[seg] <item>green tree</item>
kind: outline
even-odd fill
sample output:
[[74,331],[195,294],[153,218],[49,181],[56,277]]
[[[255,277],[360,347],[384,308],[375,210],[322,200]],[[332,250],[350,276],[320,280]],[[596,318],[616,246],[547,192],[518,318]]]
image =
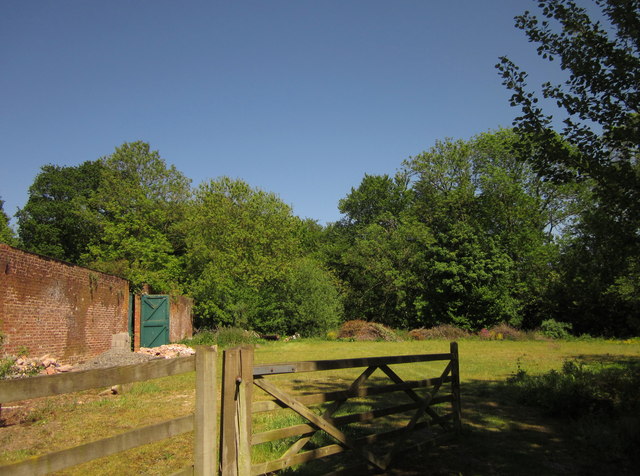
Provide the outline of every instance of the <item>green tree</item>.
[[289,325],[285,310],[280,301],[283,286],[287,279],[291,264],[302,255],[299,238],[301,222],[293,215],[291,208],[274,195],[251,187],[245,182],[224,177],[203,183],[196,189],[194,199],[186,216],[185,227],[187,250],[187,274],[189,278],[189,289],[196,301],[196,313],[201,323],[207,325],[231,325],[255,329],[265,332],[287,332]]
[[133,143],[126,143],[115,149],[114,153],[101,159],[102,170],[100,186],[91,197],[91,205],[101,212],[99,237],[91,243],[82,258],[85,263],[99,270],[120,275],[130,280],[136,289],[148,283],[155,292],[179,291],[183,265],[181,257],[184,253],[184,240],[179,225],[191,194],[190,181],[172,165],[168,166],[157,151],[152,151],[147,143],[138,141]]
[[525,146],[512,131],[503,130],[480,135],[468,141],[440,140],[430,149],[406,161],[396,179],[385,176],[368,176],[339,204],[345,217],[326,232],[332,237],[324,247],[325,257],[345,285],[345,310],[347,318],[365,318],[398,327],[415,327],[449,323],[475,330],[504,320],[517,325],[525,319],[532,325],[543,316],[537,314],[553,275],[551,265],[558,256],[553,229],[565,227],[571,218],[571,207],[574,202],[572,187],[543,182],[529,164],[518,161],[518,155]]
[[[544,111],[537,94],[529,89],[526,83],[527,75],[505,56],[498,65],[506,86],[513,91],[510,104],[521,107],[522,115],[515,120],[516,129],[535,146],[528,159],[542,176],[558,182],[583,182],[589,193],[583,193],[582,210],[579,217],[567,231],[556,291],[556,319],[571,319],[577,332],[616,333],[638,332],[640,328],[637,296],[631,283],[635,282],[640,253],[640,166],[638,162],[640,139],[640,28],[640,2],[636,0],[599,0],[594,2],[599,9],[597,21],[591,18],[586,9],[569,0],[543,0],[539,2],[543,20],[528,12],[516,18],[516,27],[523,30],[532,42],[537,43],[538,54],[549,60],[557,59],[568,77],[562,86],[545,82],[541,88],[542,96],[555,102],[559,108],[552,114]],[[564,126],[558,132],[554,128],[554,117],[563,119]]]
[[306,337],[326,334],[327,331],[336,328],[340,324],[343,312],[342,300],[338,290],[338,284],[335,276],[314,258],[304,257],[292,263],[285,281],[282,295],[285,313],[287,317],[287,334],[297,332]]
[[0,199],[0,243],[3,243],[11,245],[15,245],[15,238],[14,233],[9,224],[9,218],[3,209],[4,201]]
[[559,59],[561,69],[569,74],[563,86],[547,82],[542,85],[542,96],[555,101],[564,116],[564,128],[557,134],[553,127],[553,115],[544,113],[536,94],[528,90],[526,82],[527,75],[506,57],[502,57],[498,67],[504,80],[503,84],[513,91],[511,104],[522,108],[523,115],[514,120],[518,130],[532,137],[538,146],[532,158],[536,167],[543,175],[556,178],[588,176],[604,187],[622,187],[637,199],[638,185],[637,162],[640,140],[640,33],[640,2],[636,0],[595,0],[606,23],[590,19],[586,10],[570,0],[540,0],[538,3],[545,19],[541,20],[528,11],[516,18],[516,27],[524,31],[531,42],[538,43],[537,54],[550,61]]
[[89,244],[96,240],[100,232],[99,219],[100,211],[91,205],[91,198],[101,185],[103,164],[97,161],[87,161],[77,166],[68,166],[44,165],[29,189],[28,201],[18,213],[18,232],[21,243],[27,250],[75,263],[81,263],[81,256],[87,252]]

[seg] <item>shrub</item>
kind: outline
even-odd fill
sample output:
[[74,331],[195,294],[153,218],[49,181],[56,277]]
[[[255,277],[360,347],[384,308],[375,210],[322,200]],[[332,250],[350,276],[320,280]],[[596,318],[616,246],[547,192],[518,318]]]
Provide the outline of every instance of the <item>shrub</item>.
[[341,327],[338,334],[338,338],[345,339],[351,339],[359,341],[375,341],[379,340],[388,341],[399,341],[400,339],[394,331],[381,324],[373,322],[369,322],[362,320],[352,320],[344,323]]
[[[550,415],[571,419],[569,424],[573,432],[585,446],[595,462],[606,466],[606,461],[614,459],[629,461],[629,466],[633,467],[640,463],[640,457],[637,449],[640,442],[640,394],[637,390],[640,386],[640,362],[626,362],[605,366],[588,366],[576,361],[566,361],[560,371],[553,370],[543,375],[531,376],[521,369],[506,381],[506,389],[521,404],[541,407]],[[594,474],[604,473],[598,469],[593,469]]]
[[499,340],[525,340],[527,337],[527,335],[521,331],[505,323],[501,323],[489,329],[489,334],[493,336],[494,339]]
[[547,337],[554,339],[568,339],[572,337],[569,331],[573,330],[572,329],[572,324],[563,322],[559,322],[553,319],[549,319],[542,322],[540,326],[540,332]]
[[15,358],[7,356],[8,357],[0,357],[0,380],[7,378],[11,375],[13,366],[15,362]]
[[418,340],[434,339],[453,340],[466,338],[471,335],[468,331],[448,324],[444,324],[427,329],[423,328],[411,330],[408,335],[413,339]]

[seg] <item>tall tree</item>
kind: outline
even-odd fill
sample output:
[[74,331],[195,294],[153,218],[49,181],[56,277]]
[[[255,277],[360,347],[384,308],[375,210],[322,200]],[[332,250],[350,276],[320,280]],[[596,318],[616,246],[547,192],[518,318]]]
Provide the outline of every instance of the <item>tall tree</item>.
[[99,212],[91,203],[91,198],[100,186],[102,180],[103,166],[99,161],[87,161],[77,166],[44,165],[30,187],[28,200],[24,207],[17,213],[20,241],[25,248],[31,251],[75,263],[80,263],[82,255],[87,252],[89,244],[96,240],[100,232],[99,219]]
[[[498,65],[507,88],[512,90],[511,104],[521,108],[523,114],[515,120],[516,129],[536,145],[530,160],[541,175],[554,181],[583,182],[592,190],[585,197],[580,218],[570,230],[572,239],[567,240],[560,272],[561,278],[557,292],[559,317],[573,320],[575,329],[585,332],[623,333],[640,331],[640,302],[635,286],[640,257],[640,0],[595,0],[597,20],[592,18],[587,10],[571,0],[540,0],[542,19],[528,12],[516,18],[516,27],[523,30],[531,41],[537,44],[537,53],[547,60],[557,59],[568,77],[563,85],[544,83],[541,88],[543,97],[555,101],[558,107],[554,114],[543,110],[537,94],[529,89],[526,83],[527,75],[505,56]],[[554,115],[563,119],[564,126],[559,130],[554,129]]]
[[130,280],[136,288],[148,283],[156,292],[167,292],[178,290],[181,277],[181,256],[184,252],[184,240],[178,226],[191,193],[189,180],[172,165],[168,166],[157,151],[152,151],[148,143],[140,141],[121,145],[110,155],[101,159],[102,170],[100,186],[91,197],[91,205],[102,212],[99,238],[91,243],[82,258],[89,265],[103,271],[118,274]]
[[449,323],[475,329],[502,321],[518,324],[537,309],[544,294],[557,248],[553,241],[553,228],[568,222],[572,191],[541,180],[529,164],[520,162],[517,154],[525,147],[512,131],[501,130],[493,133],[482,134],[469,141],[439,140],[432,148],[406,161],[396,179],[385,176],[368,176],[339,204],[345,217],[327,231],[332,239],[325,247],[325,257],[346,284],[346,312],[349,318],[363,318],[401,327],[415,327]]
[[[302,239],[314,230],[313,224],[303,222],[292,214],[292,209],[273,194],[252,187],[242,181],[224,177],[201,184],[195,192],[194,200],[186,215],[187,271],[189,279],[189,290],[196,300],[196,313],[201,325],[231,325],[254,329],[263,332],[294,332],[307,333],[319,332],[339,319],[339,299],[330,275],[314,260],[304,258],[305,244]],[[312,308],[310,302],[323,301],[323,306]]]

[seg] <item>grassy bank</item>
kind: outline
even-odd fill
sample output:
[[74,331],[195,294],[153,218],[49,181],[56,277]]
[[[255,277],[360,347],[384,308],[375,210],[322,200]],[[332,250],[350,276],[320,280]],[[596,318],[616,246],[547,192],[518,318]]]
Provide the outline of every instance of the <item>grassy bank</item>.
[[[539,375],[554,369],[560,370],[566,360],[608,363],[640,359],[640,344],[598,340],[578,341],[492,341],[466,340],[460,342],[463,414],[466,434],[455,444],[431,451],[428,462],[440,474],[562,474],[579,472],[584,466],[584,456],[580,452],[582,443],[566,421],[548,416],[540,409],[520,404],[508,395],[501,383],[519,370],[525,370],[528,375]],[[0,462],[5,463],[72,446],[91,440],[106,437],[136,427],[193,412],[194,375],[188,374],[137,384],[122,395],[102,396],[96,391],[33,401],[14,411],[4,427],[0,428]],[[300,340],[260,344],[256,350],[256,363],[441,352],[449,350],[447,341],[382,342],[355,342]],[[190,463],[191,437],[187,435],[73,468],[60,474],[168,474]],[[402,377],[408,379],[432,376],[442,365],[425,363],[402,366]],[[300,389],[314,387],[317,374],[299,374],[295,380],[279,376],[281,386]],[[424,454],[415,454],[403,461],[398,474],[417,474],[424,465]],[[355,377],[357,369],[323,375],[331,386],[338,386]]]

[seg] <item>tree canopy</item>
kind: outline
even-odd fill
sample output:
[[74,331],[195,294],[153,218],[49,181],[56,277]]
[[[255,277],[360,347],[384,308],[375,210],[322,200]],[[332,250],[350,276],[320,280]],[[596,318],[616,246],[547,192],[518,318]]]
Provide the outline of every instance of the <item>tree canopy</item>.
[[[531,155],[525,157],[542,177],[558,182],[583,184],[577,203],[580,212],[565,235],[561,258],[557,266],[558,278],[554,299],[556,315],[573,322],[577,331],[615,334],[640,332],[640,289],[637,285],[640,259],[640,52],[640,2],[636,0],[598,0],[593,3],[600,10],[593,13],[569,0],[540,0],[541,18],[527,11],[516,18],[516,27],[524,31],[544,60],[557,61],[567,78],[563,84],[544,83],[541,87],[541,96],[556,103],[556,110],[539,100],[539,95],[527,87],[527,75],[505,56],[498,65],[506,87],[513,91],[510,104],[521,108],[522,114],[513,122],[521,136],[534,145]],[[562,127],[558,127],[558,119],[562,119]]]
[[8,215],[4,211],[3,207],[4,205],[4,201],[0,199],[0,243],[11,244],[9,245],[15,244],[15,238],[14,233],[9,224],[9,219]]

